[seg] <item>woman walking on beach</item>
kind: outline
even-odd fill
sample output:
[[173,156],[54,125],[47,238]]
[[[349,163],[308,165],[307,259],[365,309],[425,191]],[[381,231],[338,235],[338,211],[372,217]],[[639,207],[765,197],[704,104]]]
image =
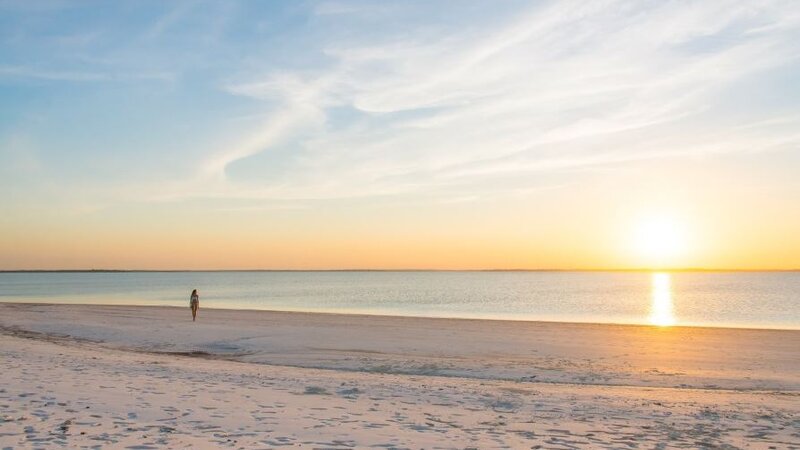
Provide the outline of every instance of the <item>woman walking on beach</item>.
[[194,321],[196,320],[196,316],[199,305],[199,296],[196,289],[194,289],[190,297],[190,307],[192,312],[193,320]]

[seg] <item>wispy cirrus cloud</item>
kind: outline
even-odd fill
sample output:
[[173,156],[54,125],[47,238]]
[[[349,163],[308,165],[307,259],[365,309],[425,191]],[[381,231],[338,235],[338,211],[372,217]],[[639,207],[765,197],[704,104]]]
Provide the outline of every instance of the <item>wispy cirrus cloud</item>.
[[[321,42],[316,50],[330,58],[319,70],[266,70],[266,76],[224,86],[228,92],[266,102],[274,110],[262,126],[205,161],[201,171],[221,175],[232,164],[293,140],[297,149],[278,187],[256,179],[227,178],[226,196],[262,191],[266,197],[319,197],[412,192],[447,187],[456,180],[478,191],[488,177],[512,173],[537,173],[702,153],[710,149],[771,148],[773,142],[795,142],[795,134],[765,136],[719,132],[728,126],[715,118],[726,113],[724,103],[739,81],[797,60],[798,14],[787,14],[788,4],[768,1],[756,6],[732,2],[676,3],[599,2],[551,2],[522,12],[488,29],[478,19],[468,27],[442,27],[437,34],[421,23],[424,38],[415,38],[414,23],[399,32],[390,28],[371,45],[356,30],[337,40]],[[675,124],[689,119],[704,125],[675,133]],[[359,15],[358,8],[335,9],[349,15]],[[336,115],[347,114],[344,123],[336,122]]]
[[[640,2],[605,0],[597,2],[565,1],[493,5],[466,2],[458,8],[445,5],[338,1],[299,6],[177,3],[138,11],[138,20],[115,22],[111,18],[46,34],[47,18],[81,6],[69,5],[38,11],[27,21],[42,28],[38,34],[20,25],[1,35],[11,56],[0,68],[0,82],[35,80],[85,89],[91,100],[107,95],[120,116],[130,107],[165,106],[133,121],[109,148],[139,140],[164,124],[173,125],[160,131],[164,148],[151,151],[165,162],[132,158],[129,178],[115,186],[102,185],[97,196],[136,200],[212,198],[281,200],[416,195],[465,199],[570,185],[570,171],[605,169],[653,159],[682,158],[696,155],[775,150],[797,145],[798,112],[770,91],[769,74],[795,70],[800,57],[800,11],[789,1],[767,0],[754,4],[723,0],[700,2]],[[45,59],[12,50],[25,38]],[[744,93],[777,104],[748,108]],[[111,82],[126,82],[123,90]]]

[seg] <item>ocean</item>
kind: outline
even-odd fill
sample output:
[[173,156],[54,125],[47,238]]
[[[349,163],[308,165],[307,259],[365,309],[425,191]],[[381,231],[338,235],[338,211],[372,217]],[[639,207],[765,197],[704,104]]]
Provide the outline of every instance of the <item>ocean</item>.
[[251,309],[411,316],[605,323],[794,329],[800,329],[800,272],[559,272],[513,271],[211,271],[203,272],[0,272],[0,302],[22,302],[188,306],[191,289],[199,289],[201,308]]

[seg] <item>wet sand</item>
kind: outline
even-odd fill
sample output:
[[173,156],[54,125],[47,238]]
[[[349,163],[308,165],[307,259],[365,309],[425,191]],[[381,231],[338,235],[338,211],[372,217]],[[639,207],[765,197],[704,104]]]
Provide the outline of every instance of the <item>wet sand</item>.
[[105,446],[141,448],[224,446],[235,448],[272,448],[287,445],[315,448],[375,447],[384,448],[576,448],[685,448],[733,446],[743,448],[800,448],[800,331],[633,326],[413,318],[201,309],[198,322],[192,323],[188,308],[56,305],[0,304],[0,347],[3,381],[0,391],[0,447],[56,447]]

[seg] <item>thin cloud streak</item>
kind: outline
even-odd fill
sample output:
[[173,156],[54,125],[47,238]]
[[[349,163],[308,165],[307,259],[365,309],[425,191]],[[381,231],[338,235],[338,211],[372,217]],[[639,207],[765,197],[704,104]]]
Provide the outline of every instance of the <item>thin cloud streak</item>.
[[146,80],[156,81],[171,82],[175,80],[174,74],[163,72],[142,73],[120,72],[110,72],[94,71],[90,72],[84,71],[68,71],[15,66],[0,66],[0,78],[5,77],[45,80],[50,81],[85,82],[97,82],[148,81]]

